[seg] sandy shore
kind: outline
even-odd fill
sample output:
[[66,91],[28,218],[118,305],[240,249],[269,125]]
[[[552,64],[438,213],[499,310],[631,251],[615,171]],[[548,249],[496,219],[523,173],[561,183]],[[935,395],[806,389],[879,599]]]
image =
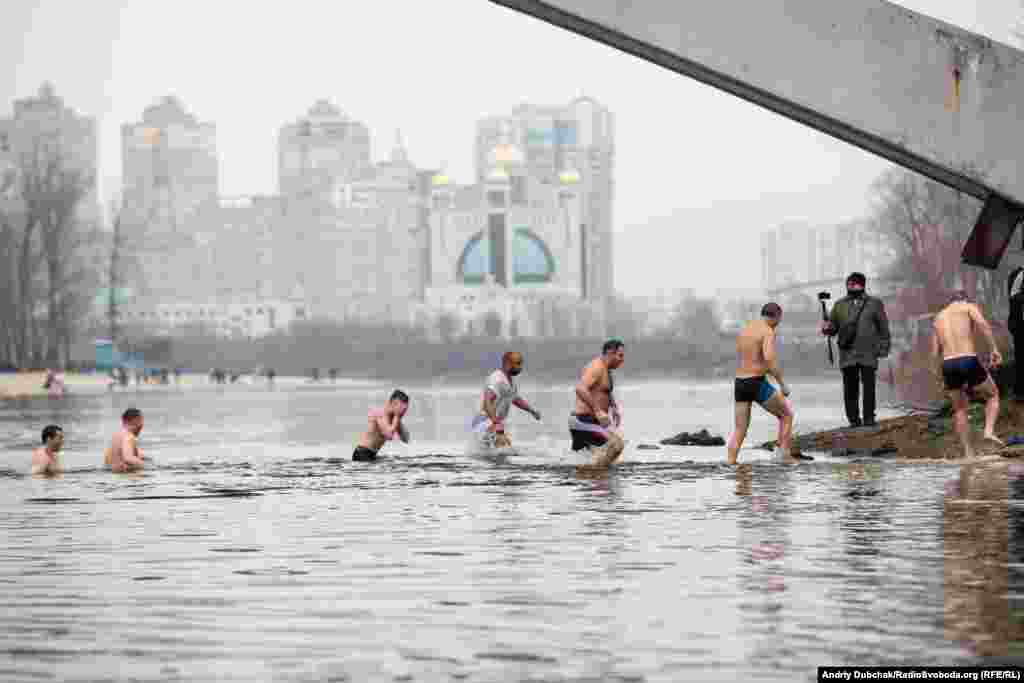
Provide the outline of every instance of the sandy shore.
[[[42,387],[47,373],[43,371],[0,374],[0,400],[45,397],[50,393]],[[107,392],[111,379],[105,374],[64,373],[66,395],[91,394]],[[185,375],[181,377],[180,384],[176,384],[172,376],[168,385],[152,384],[136,385],[132,379],[125,388],[117,387],[117,390],[134,390],[153,391],[187,388],[210,383],[204,375]]]

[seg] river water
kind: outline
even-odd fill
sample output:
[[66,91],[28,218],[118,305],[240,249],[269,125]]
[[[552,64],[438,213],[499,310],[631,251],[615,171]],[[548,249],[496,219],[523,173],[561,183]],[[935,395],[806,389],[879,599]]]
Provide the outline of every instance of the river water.
[[[368,409],[384,401],[391,385],[348,382],[312,384],[283,379],[273,391],[261,384],[89,395],[0,403],[0,534],[0,681],[651,681],[814,680],[817,666],[828,664],[965,664],[1023,655],[1021,474],[1008,462],[964,466],[843,460],[819,453],[814,463],[777,465],[763,452],[744,450],[739,469],[724,466],[725,448],[636,448],[679,432],[706,428],[727,437],[732,422],[730,383],[619,383],[629,442],[623,464],[607,475],[578,474],[566,452],[571,386],[522,386],[522,393],[545,414],[541,424],[518,412],[509,421],[520,455],[481,459],[464,453],[464,429],[478,401],[478,388],[443,384],[408,388],[413,400],[407,420],[413,444],[387,444],[377,463],[353,463],[349,456]],[[147,417],[141,442],[152,465],[143,475],[113,475],[98,468],[102,451],[124,408],[139,406]],[[838,382],[793,385],[798,431],[837,425],[842,412]],[[65,475],[54,480],[26,477],[31,449],[49,421],[66,428]],[[774,420],[756,409],[749,444],[774,438]]]

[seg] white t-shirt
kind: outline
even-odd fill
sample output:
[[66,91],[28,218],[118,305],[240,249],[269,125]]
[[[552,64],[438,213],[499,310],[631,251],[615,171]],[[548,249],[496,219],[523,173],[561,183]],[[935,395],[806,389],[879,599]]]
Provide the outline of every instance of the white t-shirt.
[[499,420],[504,421],[507,417],[513,403],[518,397],[518,389],[513,380],[506,375],[501,369],[495,371],[488,377],[485,389],[491,392],[496,396],[495,409],[495,415]]

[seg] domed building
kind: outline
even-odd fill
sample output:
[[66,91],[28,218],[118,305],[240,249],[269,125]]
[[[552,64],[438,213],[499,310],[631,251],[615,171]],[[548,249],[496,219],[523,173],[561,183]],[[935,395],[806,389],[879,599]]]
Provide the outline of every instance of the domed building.
[[489,335],[498,337],[599,336],[605,331],[603,306],[585,298],[583,274],[586,270],[586,230],[581,220],[584,198],[579,187],[579,173],[567,168],[554,183],[528,174],[521,149],[504,139],[487,155],[491,167],[480,184],[456,187],[445,174],[434,175],[431,185],[429,263],[425,302],[427,315],[435,321],[427,327],[440,331],[439,318],[448,317],[454,334]]

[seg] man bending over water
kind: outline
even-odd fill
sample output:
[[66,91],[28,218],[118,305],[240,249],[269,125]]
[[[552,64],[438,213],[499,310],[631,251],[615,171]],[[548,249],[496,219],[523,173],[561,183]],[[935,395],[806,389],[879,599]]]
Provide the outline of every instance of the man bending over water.
[[142,451],[138,446],[137,439],[143,429],[144,419],[141,411],[135,408],[130,408],[122,414],[122,428],[113,436],[111,444],[105,452],[105,462],[115,474],[140,470],[144,468],[144,456]]
[[522,372],[523,358],[520,352],[509,351],[502,356],[502,367],[491,374],[488,378],[483,394],[480,411],[473,419],[471,424],[472,430],[483,446],[510,447],[511,442],[505,430],[505,421],[513,405],[530,414],[538,421],[541,417],[540,413],[519,396],[518,389],[514,378]]
[[64,436],[62,428],[56,425],[48,425],[42,431],[42,447],[38,448],[33,452],[31,466],[31,475],[58,475],[62,470],[58,455],[63,446]]
[[569,429],[572,440],[572,451],[590,449],[593,457],[592,465],[596,467],[606,467],[614,463],[621,455],[624,449],[624,443],[621,437],[612,430],[621,426],[621,410],[613,396],[613,380],[611,371],[620,367],[624,362],[624,342],[614,339],[606,342],[602,348],[602,355],[595,358],[584,368],[582,376],[575,389],[575,407],[569,418]]
[[405,443],[409,443],[409,434],[401,420],[408,410],[409,398],[402,390],[395,390],[385,404],[383,408],[370,410],[368,417],[368,426],[353,453],[352,460],[357,461],[374,461],[377,457],[377,453],[386,441],[398,438]]
[[932,350],[937,364],[941,359],[941,370],[945,388],[952,403],[954,414],[954,425],[964,450],[964,457],[971,457],[973,453],[970,443],[967,410],[969,398],[978,398],[985,401],[985,413],[984,440],[996,446],[1002,446],[1003,442],[993,433],[999,410],[999,391],[984,364],[979,360],[974,343],[973,334],[976,329],[983,334],[991,348],[991,366],[998,366],[1002,361],[1002,357],[996,345],[991,327],[976,304],[967,302],[964,292],[958,292],[951,301],[935,318]]
[[[791,457],[793,413],[784,398],[790,393],[777,362],[775,343],[775,330],[781,320],[783,309],[776,303],[768,303],[761,308],[761,319],[748,322],[737,338],[736,346],[739,359],[734,391],[735,405],[735,430],[728,444],[728,464],[735,465],[750,422],[752,403],[756,402],[779,419],[778,446],[787,459]],[[781,396],[775,389],[766,376],[771,374],[780,384]]]

